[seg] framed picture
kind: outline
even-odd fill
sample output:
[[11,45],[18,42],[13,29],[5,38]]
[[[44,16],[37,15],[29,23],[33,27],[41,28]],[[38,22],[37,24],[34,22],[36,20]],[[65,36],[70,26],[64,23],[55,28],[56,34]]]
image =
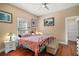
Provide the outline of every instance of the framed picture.
[[44,26],[54,26],[54,17],[50,18],[48,18],[44,19]]
[[0,22],[8,23],[12,23],[12,14],[8,12],[0,10]]
[[31,25],[32,27],[36,27],[36,24],[35,19],[32,19],[31,23],[32,21]]

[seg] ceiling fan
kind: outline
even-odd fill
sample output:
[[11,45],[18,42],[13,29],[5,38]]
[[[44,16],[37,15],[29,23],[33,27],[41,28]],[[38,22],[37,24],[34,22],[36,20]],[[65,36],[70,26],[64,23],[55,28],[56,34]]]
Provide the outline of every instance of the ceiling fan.
[[48,3],[43,3],[39,4],[35,4],[35,5],[39,5],[41,6],[37,9],[39,10],[43,8],[49,10]]
[[48,5],[48,3],[42,3],[42,7],[48,10],[49,10]]

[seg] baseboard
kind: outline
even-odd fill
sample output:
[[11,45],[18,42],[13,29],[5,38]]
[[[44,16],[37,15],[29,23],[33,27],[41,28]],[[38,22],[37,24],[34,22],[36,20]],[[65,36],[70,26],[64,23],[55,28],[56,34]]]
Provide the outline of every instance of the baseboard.
[[67,45],[69,43],[63,42],[58,42],[61,44]]
[[5,51],[4,50],[4,49],[0,49],[0,53]]

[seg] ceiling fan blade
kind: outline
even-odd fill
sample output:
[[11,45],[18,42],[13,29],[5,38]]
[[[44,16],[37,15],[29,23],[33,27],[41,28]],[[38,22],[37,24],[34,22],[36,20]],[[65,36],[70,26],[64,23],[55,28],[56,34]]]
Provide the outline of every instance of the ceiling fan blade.
[[39,7],[37,10],[37,11],[41,9],[43,7]]
[[47,5],[49,3],[42,3],[42,5]]

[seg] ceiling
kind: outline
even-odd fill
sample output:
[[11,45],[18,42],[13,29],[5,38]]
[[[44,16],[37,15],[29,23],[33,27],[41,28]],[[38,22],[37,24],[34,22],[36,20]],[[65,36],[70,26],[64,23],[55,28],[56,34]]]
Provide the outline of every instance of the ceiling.
[[47,3],[47,5],[49,9],[49,10],[46,9],[42,7],[42,3],[10,3],[13,5],[26,11],[28,11],[28,12],[33,14],[37,16],[42,16],[52,12],[52,13],[58,11],[69,8],[75,6],[79,5],[79,3]]

